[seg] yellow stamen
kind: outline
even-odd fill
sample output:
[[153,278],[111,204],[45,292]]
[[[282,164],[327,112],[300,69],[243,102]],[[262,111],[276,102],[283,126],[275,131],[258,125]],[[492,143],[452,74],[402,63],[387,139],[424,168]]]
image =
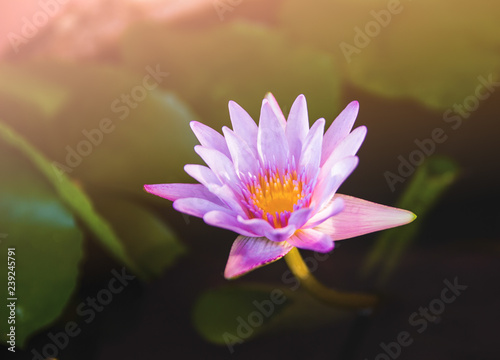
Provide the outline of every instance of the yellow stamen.
[[259,175],[258,181],[247,186],[251,194],[251,201],[256,207],[263,211],[262,218],[267,219],[268,214],[273,217],[276,226],[284,226],[287,224],[281,224],[280,219],[276,218],[276,214],[280,214],[284,212],[292,212],[296,204],[302,197],[302,182],[298,180],[296,171],[282,175],[278,173]]

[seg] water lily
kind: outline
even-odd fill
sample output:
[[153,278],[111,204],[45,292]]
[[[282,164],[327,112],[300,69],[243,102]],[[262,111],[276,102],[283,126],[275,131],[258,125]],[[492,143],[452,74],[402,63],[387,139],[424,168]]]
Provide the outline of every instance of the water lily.
[[325,119],[318,119],[310,128],[306,100],[302,94],[296,98],[286,119],[274,97],[269,93],[263,101],[258,126],[243,108],[233,101],[229,101],[229,111],[233,130],[223,126],[223,135],[207,126],[195,121],[191,122],[191,128],[201,144],[195,147],[196,152],[208,166],[189,164],[183,169],[200,184],[167,184],[145,185],[145,191],[173,201],[175,210],[201,218],[208,224],[230,230],[239,234],[232,246],[224,274],[226,278],[238,277],[256,268],[280,259],[295,248],[311,250],[324,253],[333,250],[335,241],[354,237],[368,233],[406,224],[414,220],[415,215],[408,211],[378,204],[357,198],[336,193],[338,189],[359,163],[356,154],[366,135],[366,127],[361,126],[351,131],[359,109],[359,102],[353,101],[342,111],[325,133]]

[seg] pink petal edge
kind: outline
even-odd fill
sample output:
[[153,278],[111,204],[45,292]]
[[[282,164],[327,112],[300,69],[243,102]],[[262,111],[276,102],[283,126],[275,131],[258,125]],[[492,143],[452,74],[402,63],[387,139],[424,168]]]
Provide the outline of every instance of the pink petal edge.
[[334,247],[334,243],[332,239],[326,234],[316,230],[312,229],[303,229],[295,232],[287,241],[289,244],[298,248],[324,253],[330,252]]
[[273,111],[268,101],[264,100],[262,104],[258,131],[257,148],[262,164],[267,165],[277,166],[280,170],[285,168],[289,158],[289,149],[287,139],[286,139],[284,127],[280,126],[279,121],[276,115]]
[[288,142],[290,150],[290,154],[297,160],[299,159],[301,154],[303,145],[309,130],[309,122],[306,98],[301,94],[296,99],[292,105],[288,117],[286,124],[285,132]]
[[351,101],[346,107],[336,118],[325,133],[323,141],[321,165],[329,158],[331,154],[342,139],[344,139],[350,132],[353,126],[359,111],[359,103],[356,101]]
[[341,194],[336,194],[333,199],[342,198],[344,202],[344,210],[326,220],[321,224],[315,227],[316,230],[326,233],[335,241],[355,237],[369,233],[407,224],[413,221],[417,216],[409,211],[375,203],[365,200]]
[[258,127],[255,121],[251,117],[240,105],[233,101],[229,101],[228,107],[233,130],[235,134],[245,139],[245,140],[248,145],[252,149],[255,154],[257,154],[257,137]]
[[248,237],[239,235],[235,240],[231,248],[224,274],[225,278],[230,279],[236,278],[252,270],[275,261],[281,258],[289,252],[292,248],[292,246],[285,242],[273,242],[263,237]]
[[210,127],[204,124],[197,121],[191,121],[190,126],[193,132],[202,146],[214,149],[228,156],[229,156],[229,151],[223,136],[218,132]]
[[180,184],[173,183],[168,184],[148,184],[144,185],[145,191],[154,195],[173,201],[183,198],[199,198],[207,200],[215,203],[220,205],[222,203],[218,197],[213,194],[204,186],[200,184],[178,183]]
[[279,122],[283,128],[284,130],[286,126],[286,119],[278,103],[273,94],[269,92],[266,95],[264,100],[268,102],[277,118],[278,118]]

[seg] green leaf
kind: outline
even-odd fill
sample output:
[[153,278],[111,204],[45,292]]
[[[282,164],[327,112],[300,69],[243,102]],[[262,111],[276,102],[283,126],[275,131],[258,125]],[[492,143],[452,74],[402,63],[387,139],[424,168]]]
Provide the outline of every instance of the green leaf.
[[109,251],[122,262],[130,267],[140,274],[141,273],[127,255],[123,246],[110,226],[99,214],[95,212],[92,202],[84,192],[66,176],[55,169],[48,159],[22,137],[9,127],[0,121],[0,140],[1,140],[17,149],[27,157],[53,187],[60,198],[83,222],[96,236]]
[[278,15],[278,26],[292,39],[297,42],[301,42],[320,49],[332,55],[339,60],[338,65],[342,66],[346,61],[339,46],[342,41],[351,42],[354,35],[354,28],[363,24],[371,20],[369,12],[374,9],[381,8],[387,5],[387,1],[381,0],[373,0],[369,1],[361,0],[338,0],[334,2],[330,0],[313,0],[306,2],[299,0],[288,0],[283,2]]
[[[348,76],[355,85],[384,96],[392,98],[414,98],[430,108],[443,110],[462,103],[469,96],[477,97],[475,91],[478,86],[484,86],[480,78],[488,79],[491,74],[494,81],[499,79],[498,74],[500,67],[500,53],[498,49],[500,45],[500,24],[496,15],[500,10],[499,3],[480,1],[481,5],[471,2],[461,4],[451,1],[429,1],[407,2],[400,14],[395,15],[389,26],[364,49],[348,66]],[[425,17],[425,26],[420,25]],[[453,11],[453,17],[446,15]]]
[[114,227],[131,259],[137,264],[146,275],[153,276],[159,276],[168,267],[173,266],[176,262],[186,251],[185,247],[179,241],[177,237],[169,227],[150,211],[135,203],[127,200],[109,197],[101,195],[96,197],[96,206],[99,212]]
[[[131,193],[150,199],[155,198],[144,193],[143,184],[150,183],[182,182],[192,179],[182,170],[185,163],[195,163],[200,161],[193,148],[197,143],[188,123],[197,117],[175,94],[161,90],[160,85],[169,82],[168,68],[159,66],[153,61],[134,71],[115,66],[91,64],[77,64],[54,61],[25,63],[21,65],[5,67],[3,71],[12,71],[16,74],[21,73],[48,88],[55,87],[64,89],[66,97],[61,106],[49,117],[35,111],[25,111],[29,103],[0,96],[0,103],[9,115],[4,121],[24,136],[50,159],[59,170],[86,185]],[[8,77],[9,84],[17,81],[17,77]],[[39,91],[43,91],[44,87],[40,86]]]
[[[434,1],[430,0],[418,1],[390,2],[381,0],[369,1],[342,0],[338,1],[318,0],[307,2],[293,0],[283,2],[281,24],[290,37],[309,44],[313,44],[335,56],[338,64],[344,68],[343,75],[348,81],[360,88],[390,98],[412,98],[431,108],[444,110],[456,104],[462,104],[467,96],[476,96],[475,91],[481,84],[480,77],[487,79],[491,74],[493,81],[498,81],[500,66],[500,23],[497,16],[500,10],[500,3],[484,0],[477,2],[458,2],[450,0]],[[389,4],[396,4],[393,9],[389,9]]]
[[[267,92],[272,92],[280,103],[286,115],[295,99],[301,92],[307,96],[310,118],[314,120],[320,117],[333,119],[339,107],[340,81],[335,63],[330,55],[290,40],[272,29],[259,25],[237,22],[225,25],[207,28],[166,27],[162,25],[142,24],[133,28],[125,38],[123,46],[124,59],[135,68],[140,69],[153,61],[158,62],[162,68],[168,69],[171,74],[165,85],[173,89],[189,102],[201,116],[201,121],[217,129],[230,124],[227,106],[229,100],[234,100],[249,112],[257,121],[262,100]],[[155,47],[147,46],[151,42],[159,44]]]
[[[7,298],[18,298],[15,302],[15,324],[9,322],[10,310],[3,301],[0,309],[0,337],[2,342],[8,341],[7,335],[10,331],[10,326],[15,326],[16,345],[22,347],[31,334],[49,324],[60,315],[76,286],[79,270],[79,266],[83,256],[82,243],[82,234],[72,214],[62,203],[52,188],[24,157],[6,151],[3,147],[0,156],[0,167],[2,171],[0,178],[0,232],[4,234],[0,239],[0,264],[1,268],[0,285],[3,300]],[[7,275],[10,270],[15,271],[15,294],[8,294]],[[14,260],[8,258],[8,248],[13,248],[15,253]],[[15,263],[15,268],[8,269],[7,261]]]
[[221,345],[227,345],[230,351],[235,344],[242,343],[264,334],[281,333],[291,331],[306,331],[312,328],[345,318],[353,314],[349,312],[325,306],[300,290],[293,291],[282,286],[260,285],[241,285],[237,286],[227,286],[209,291],[200,296],[193,310],[193,322],[200,335],[210,342]]
[[363,269],[363,274],[366,275],[373,272],[378,265],[380,267],[379,282],[383,283],[396,267],[402,255],[411,243],[417,231],[420,224],[425,218],[427,214],[435,205],[443,194],[454,182],[457,178],[459,173],[459,168],[453,161],[447,158],[435,156],[427,159],[418,169],[399,201],[397,202],[396,207],[410,210],[415,213],[418,217],[415,221],[410,224],[400,227],[384,231],[377,239],[374,246],[366,260]]

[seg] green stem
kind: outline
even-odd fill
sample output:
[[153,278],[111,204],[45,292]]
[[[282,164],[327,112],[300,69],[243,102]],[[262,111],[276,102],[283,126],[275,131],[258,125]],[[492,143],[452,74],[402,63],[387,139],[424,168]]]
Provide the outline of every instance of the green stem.
[[372,308],[378,303],[378,298],[374,295],[359,293],[351,293],[341,292],[328,288],[319,282],[311,273],[300,254],[297,248],[294,247],[285,257],[285,260],[288,266],[294,275],[301,283],[309,293],[317,299],[333,307],[340,307],[353,309]]

